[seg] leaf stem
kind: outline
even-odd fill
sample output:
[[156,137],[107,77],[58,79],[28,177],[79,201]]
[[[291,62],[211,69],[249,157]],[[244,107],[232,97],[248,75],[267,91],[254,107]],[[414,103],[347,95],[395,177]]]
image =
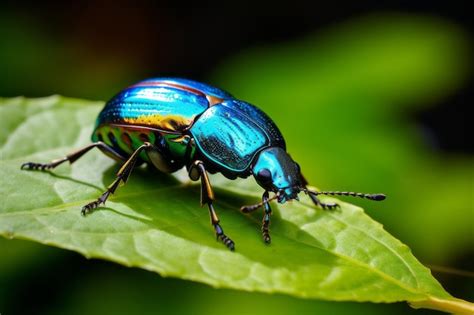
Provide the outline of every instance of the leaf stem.
[[454,298],[448,299],[442,299],[434,297],[429,297],[427,300],[409,302],[410,306],[416,309],[420,308],[424,308],[436,310],[441,311],[448,313],[463,315],[470,315],[474,314],[474,304],[470,302],[459,299]]

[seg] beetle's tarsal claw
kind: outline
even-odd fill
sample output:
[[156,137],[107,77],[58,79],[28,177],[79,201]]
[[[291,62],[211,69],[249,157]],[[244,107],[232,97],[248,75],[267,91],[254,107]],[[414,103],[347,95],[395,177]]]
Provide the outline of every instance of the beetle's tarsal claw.
[[86,215],[89,211],[88,207],[84,206],[81,210],[81,214],[83,217],[86,216]]
[[328,204],[320,202],[320,205],[323,209],[328,210],[333,210],[339,207],[340,206],[336,203],[328,203]]
[[92,211],[100,206],[100,204],[105,204],[105,201],[110,193],[110,192],[107,191],[96,200],[84,206],[81,210],[81,215],[84,216],[92,212]]
[[264,234],[263,239],[266,244],[270,244],[271,242],[271,238],[269,234],[266,235],[265,236]]
[[268,245],[271,244],[272,240],[272,238],[270,236],[270,232],[267,230],[265,233],[264,231],[262,237],[264,242]]
[[235,243],[227,236],[223,233],[219,234],[216,234],[217,239],[224,243],[229,250],[234,251],[235,249]]
[[97,208],[98,205],[96,200],[84,206],[81,210],[81,215],[85,217],[87,214],[91,213],[93,209]]
[[21,169],[24,170],[40,170],[45,171],[43,170],[48,170],[54,167],[51,163],[46,164],[30,162],[29,162],[21,164]]

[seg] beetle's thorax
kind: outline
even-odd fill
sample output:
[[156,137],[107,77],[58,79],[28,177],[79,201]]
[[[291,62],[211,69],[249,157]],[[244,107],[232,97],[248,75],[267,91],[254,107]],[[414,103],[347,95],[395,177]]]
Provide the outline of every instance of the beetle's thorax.
[[258,154],[252,167],[252,172],[258,184],[264,188],[265,190],[274,192],[278,194],[278,201],[283,204],[285,201],[298,198],[297,196],[301,189],[301,179],[300,170],[298,164],[294,162],[285,150],[279,147],[270,147],[263,150]]

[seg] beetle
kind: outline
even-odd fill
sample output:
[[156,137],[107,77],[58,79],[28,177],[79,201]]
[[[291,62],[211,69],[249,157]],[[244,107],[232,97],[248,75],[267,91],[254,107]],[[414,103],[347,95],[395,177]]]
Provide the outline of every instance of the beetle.
[[243,213],[248,213],[264,207],[261,231],[264,243],[270,244],[271,240],[269,230],[271,213],[270,201],[275,200],[282,204],[289,200],[297,199],[300,192],[307,193],[315,205],[324,209],[332,209],[338,207],[336,203],[323,203],[318,199],[318,195],[335,195],[354,196],[377,201],[385,199],[385,194],[367,194],[350,192],[314,191],[307,188],[308,183],[303,176],[299,166],[287,152],[284,138],[274,122],[262,111],[253,105],[234,97],[229,93],[210,85],[191,80],[179,78],[153,78],[141,81],[124,89],[105,104],[97,119],[91,139],[92,143],[68,155],[45,164],[30,162],[22,164],[21,169],[50,170],[67,161],[73,163],[90,150],[96,147],[113,159],[123,162],[114,180],[99,197],[82,208],[81,214],[86,215],[105,202],[110,195],[115,193],[120,184],[125,184],[135,166],[145,162],[151,164],[161,172],[172,173],[186,166],[191,181],[201,181],[201,206],[207,204],[212,225],[217,238],[231,250],[235,248],[234,242],[225,234],[213,205],[215,198],[208,175],[219,172],[229,179],[246,178],[252,175],[264,191],[260,202],[254,205],[240,207]]

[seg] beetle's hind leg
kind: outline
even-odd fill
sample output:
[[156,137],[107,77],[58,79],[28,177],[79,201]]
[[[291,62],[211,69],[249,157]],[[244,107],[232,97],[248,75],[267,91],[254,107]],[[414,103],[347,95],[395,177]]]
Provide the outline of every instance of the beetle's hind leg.
[[101,204],[105,204],[106,201],[110,194],[114,194],[117,189],[121,183],[125,184],[127,181],[138,159],[140,154],[143,150],[148,151],[153,150],[154,146],[146,141],[145,143],[135,150],[133,154],[129,157],[119,170],[116,175],[116,179],[108,186],[106,191],[97,199],[94,201],[89,203],[82,208],[81,213],[82,215],[86,215],[96,208]]
[[43,171],[52,169],[67,161],[68,161],[72,164],[86,153],[92,149],[97,147],[106,153],[115,158],[119,160],[124,160],[124,158],[118,153],[104,143],[99,141],[88,145],[69,154],[65,157],[53,160],[49,163],[41,163],[29,162],[21,164],[21,169],[32,170],[39,170]]
[[235,245],[233,241],[229,237],[225,235],[223,230],[219,223],[220,221],[213,207],[214,195],[203,161],[195,161],[191,166],[189,171],[189,175],[192,180],[196,180],[201,179],[201,206],[207,204],[209,209],[209,213],[212,225],[215,231],[217,239],[224,243],[231,251],[234,251]]

